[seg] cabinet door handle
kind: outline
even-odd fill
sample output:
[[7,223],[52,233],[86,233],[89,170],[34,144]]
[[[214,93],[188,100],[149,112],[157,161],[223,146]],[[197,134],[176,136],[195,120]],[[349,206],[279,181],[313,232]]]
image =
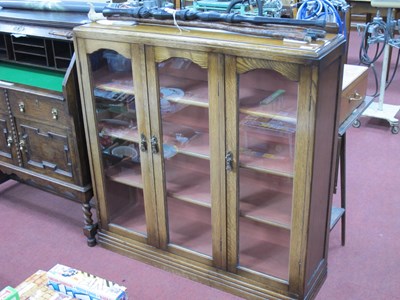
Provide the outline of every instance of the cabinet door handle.
[[25,106],[23,102],[22,102],[18,104],[19,110],[22,114],[23,113],[25,112]]
[[226,154],[225,158],[226,168],[227,171],[232,171],[233,169],[233,155],[231,151],[230,151]]
[[154,136],[153,135],[151,139],[151,143],[152,153],[154,154],[158,153],[158,141],[156,137]]
[[10,134],[7,138],[7,145],[10,149],[11,147],[13,142],[13,138]]
[[52,108],[51,112],[52,118],[53,120],[57,120],[58,118],[58,110],[56,108]]
[[147,142],[146,137],[142,132],[141,135],[140,148],[141,152],[146,152],[147,150]]

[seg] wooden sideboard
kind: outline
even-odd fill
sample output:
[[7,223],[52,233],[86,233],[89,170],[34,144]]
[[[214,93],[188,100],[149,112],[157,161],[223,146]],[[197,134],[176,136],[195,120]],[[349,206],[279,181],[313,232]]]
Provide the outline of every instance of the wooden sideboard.
[[0,137],[0,172],[3,181],[11,178],[72,200],[82,203],[84,214],[84,232],[88,239],[88,243],[91,247],[96,243],[95,238],[96,226],[92,218],[91,208],[92,190],[77,78],[76,62],[72,39],[72,28],[87,18],[78,17],[74,14],[65,14],[6,9],[1,9],[0,15],[0,128],[2,133]]

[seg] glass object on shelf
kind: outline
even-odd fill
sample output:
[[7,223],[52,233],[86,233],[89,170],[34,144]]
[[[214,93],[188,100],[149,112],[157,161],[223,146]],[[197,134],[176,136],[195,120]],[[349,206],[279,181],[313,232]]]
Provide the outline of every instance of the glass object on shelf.
[[106,49],[101,49],[89,55],[92,77],[93,94],[95,105],[99,145],[102,155],[105,180],[105,194],[108,204],[107,211],[110,222],[143,235],[147,235],[143,196],[143,183],[140,163],[139,138],[136,113],[133,76],[131,60],[112,50]]
[[158,71],[160,91],[160,106],[162,121],[162,126],[166,184],[166,192],[168,215],[169,244],[188,249],[208,256],[212,256],[210,173],[209,121],[208,104],[208,70],[187,59],[181,58],[172,58],[158,64]]
[[264,69],[255,69],[239,75],[239,116],[240,120],[239,129],[239,183],[240,190],[239,201],[239,266],[245,269],[251,269],[261,273],[287,280],[289,270],[289,251],[293,187],[294,152],[295,148],[298,83],[287,79],[275,71]]

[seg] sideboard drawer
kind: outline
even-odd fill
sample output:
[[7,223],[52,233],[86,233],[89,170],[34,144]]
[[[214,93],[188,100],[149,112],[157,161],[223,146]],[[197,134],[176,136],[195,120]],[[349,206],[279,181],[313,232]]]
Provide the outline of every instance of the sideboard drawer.
[[9,90],[9,98],[12,99],[11,104],[11,109],[14,116],[22,118],[27,117],[34,118],[42,121],[48,124],[56,126],[68,126],[68,119],[65,115],[65,102],[61,96],[48,96],[37,94],[17,91],[13,90]]
[[340,112],[340,119],[339,124],[343,123],[346,118],[350,116],[353,111],[362,103],[366,95],[368,83],[368,68],[363,66],[345,64],[344,67],[343,77],[342,92]]

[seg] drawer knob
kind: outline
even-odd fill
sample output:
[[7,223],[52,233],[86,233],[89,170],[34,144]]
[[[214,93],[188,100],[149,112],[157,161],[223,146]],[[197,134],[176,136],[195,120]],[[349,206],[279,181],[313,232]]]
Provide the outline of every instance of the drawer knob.
[[55,108],[54,107],[51,111],[52,118],[53,120],[57,120],[58,118],[58,110]]
[[350,95],[349,100],[352,101],[361,101],[363,99],[362,95],[357,92],[355,92],[351,97]]
[[24,152],[26,149],[26,141],[23,139],[21,139],[19,144],[19,148],[21,152]]
[[22,114],[23,113],[25,112],[25,106],[23,102],[22,102],[18,104],[19,110]]
[[13,142],[13,138],[10,134],[7,138],[7,145],[10,149],[11,147]]

